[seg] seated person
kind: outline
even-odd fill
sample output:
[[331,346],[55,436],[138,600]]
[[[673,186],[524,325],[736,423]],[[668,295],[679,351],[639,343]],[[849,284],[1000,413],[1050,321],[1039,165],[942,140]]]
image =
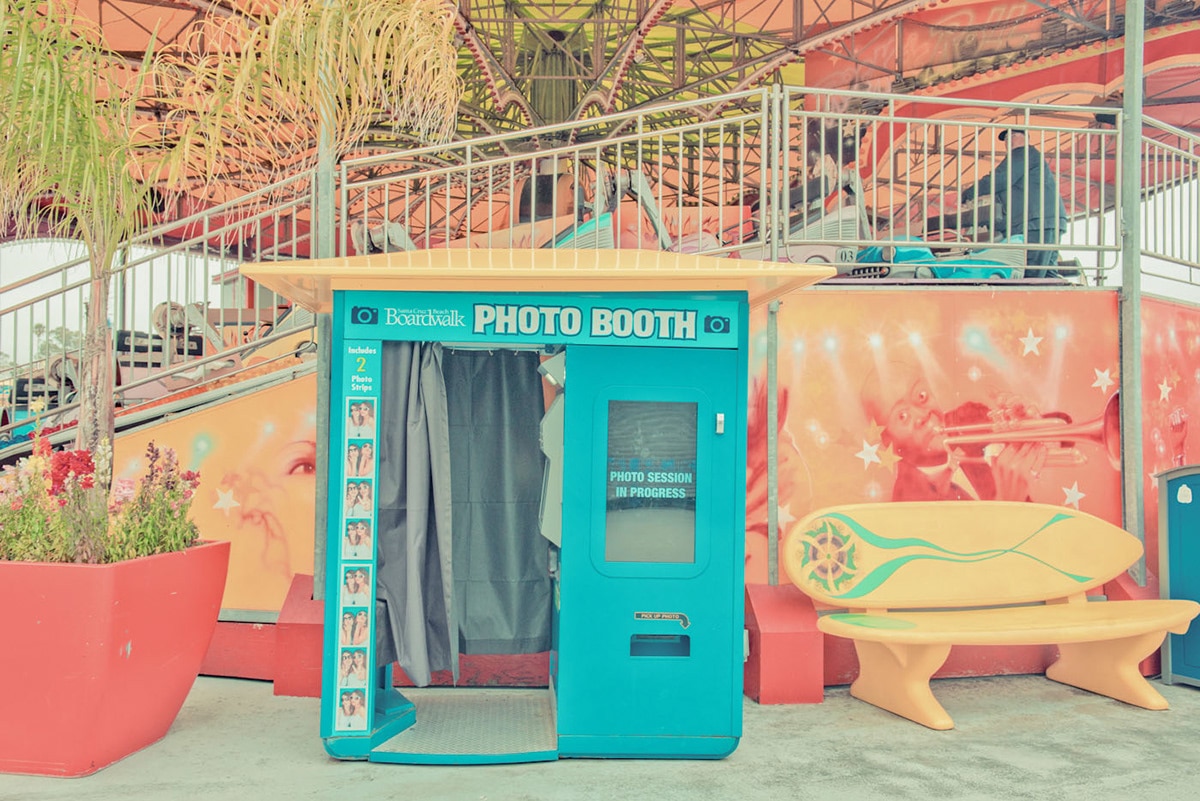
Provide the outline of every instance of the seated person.
[[538,175],[532,177],[523,184],[518,201],[518,223],[525,223],[548,219],[571,214],[575,205],[573,196],[574,182],[570,175]]
[[[1022,235],[1027,244],[1056,244],[1066,231],[1067,218],[1055,176],[1037,149],[1029,143],[1026,131],[1017,127],[1000,131],[999,138],[1007,147],[1007,156],[994,171],[974,185],[962,190],[960,203],[969,204],[982,197],[991,196],[994,200],[996,228],[995,234],[1002,236]],[[1058,250],[1028,249],[1025,263],[1032,268],[1052,268],[1058,263]],[[1024,277],[1061,277],[1054,269],[1027,269]]]

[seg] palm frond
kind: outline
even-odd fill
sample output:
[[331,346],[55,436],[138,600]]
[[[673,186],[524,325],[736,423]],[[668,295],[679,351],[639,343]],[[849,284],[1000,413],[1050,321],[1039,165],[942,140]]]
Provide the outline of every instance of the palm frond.
[[111,271],[117,249],[152,223],[155,203],[161,196],[186,191],[224,200],[316,166],[318,136],[328,137],[334,159],[345,155],[381,119],[409,129],[421,138],[445,139],[451,132],[462,87],[457,74],[451,12],[440,0],[282,0],[246,14],[220,15],[216,8],[180,42],[156,52],[152,36],[138,69],[131,69],[125,57],[107,49],[99,27],[74,13],[75,0],[0,0],[0,193],[0,220],[12,221],[19,237],[42,232],[80,239],[87,248],[92,273],[83,369],[79,440],[88,448],[112,433],[112,363],[106,317]]
[[449,138],[462,88],[457,72],[452,16],[441,0],[290,0],[259,16],[211,16],[176,46],[160,52],[152,69],[166,126],[179,152],[174,169],[216,181],[233,176],[265,185],[316,164],[318,136],[327,135],[335,158],[349,153],[380,120],[410,130],[425,141]]

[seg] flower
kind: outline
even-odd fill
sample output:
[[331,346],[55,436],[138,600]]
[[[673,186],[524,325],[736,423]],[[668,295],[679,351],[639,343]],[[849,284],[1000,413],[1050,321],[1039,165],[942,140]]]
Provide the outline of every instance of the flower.
[[49,441],[39,432],[34,436],[32,453],[0,475],[0,560],[56,562],[107,563],[185,549],[198,541],[198,528],[187,516],[200,476],[194,471],[180,471],[173,450],[159,449],[152,441],[146,450],[149,466],[139,482],[119,480],[112,495],[108,492],[111,450],[106,441],[93,453],[86,450],[52,450]]

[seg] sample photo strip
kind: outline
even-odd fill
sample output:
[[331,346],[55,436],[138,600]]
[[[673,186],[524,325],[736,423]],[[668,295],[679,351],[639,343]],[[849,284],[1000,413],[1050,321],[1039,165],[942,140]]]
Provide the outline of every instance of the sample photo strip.
[[376,399],[349,398],[347,402],[347,421],[346,436],[347,440],[362,439],[375,439],[376,411]]
[[342,544],[342,560],[370,560],[373,555],[372,521],[368,519],[351,519],[346,521]]
[[367,653],[365,648],[347,648],[340,651],[339,657],[337,682],[339,687],[366,688],[368,674]]
[[344,501],[345,518],[373,518],[375,503],[373,481],[366,479],[351,479],[346,482]]
[[341,602],[341,607],[365,607],[369,606],[371,599],[370,570],[369,566],[352,566],[344,569]]
[[365,690],[360,689],[341,690],[338,695],[339,701],[335,724],[335,729],[342,731],[362,731],[366,729],[366,709]]
[[367,646],[370,630],[370,622],[367,609],[348,607],[342,609],[339,636],[339,646]]
[[375,445],[372,440],[364,439],[352,439],[347,443],[346,452],[346,478],[370,478],[374,476],[375,460]]

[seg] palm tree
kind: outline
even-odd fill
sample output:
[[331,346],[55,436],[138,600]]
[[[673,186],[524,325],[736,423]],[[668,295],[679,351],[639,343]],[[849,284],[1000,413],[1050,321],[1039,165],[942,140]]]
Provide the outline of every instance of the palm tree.
[[115,258],[125,242],[148,227],[163,196],[186,191],[208,199],[227,199],[316,164],[318,132],[323,131],[335,159],[351,151],[374,124],[406,127],[425,139],[448,137],[462,87],[456,69],[451,13],[439,0],[285,0],[261,15],[221,16],[219,5],[192,36],[156,52],[153,40],[135,70],[124,55],[109,50],[97,25],[74,14],[69,0],[0,0],[0,215],[12,221],[19,236],[72,236],[84,244],[91,269],[81,376],[78,447],[92,448],[113,433],[113,366],[111,333],[108,327],[109,291]]
[[110,268],[120,243],[146,219],[152,186],[137,179],[127,145],[131,129],[137,126],[134,103],[138,87],[131,84],[128,94],[116,85],[116,59],[104,50],[97,28],[65,12],[59,3],[40,4],[35,0],[2,0],[0,7],[0,122],[6,134],[0,144],[0,215],[15,222],[18,234],[32,234],[40,229],[54,236],[70,236],[83,241],[91,266],[83,371],[87,378],[81,391],[80,444],[93,445],[113,426],[111,352],[106,322]]

